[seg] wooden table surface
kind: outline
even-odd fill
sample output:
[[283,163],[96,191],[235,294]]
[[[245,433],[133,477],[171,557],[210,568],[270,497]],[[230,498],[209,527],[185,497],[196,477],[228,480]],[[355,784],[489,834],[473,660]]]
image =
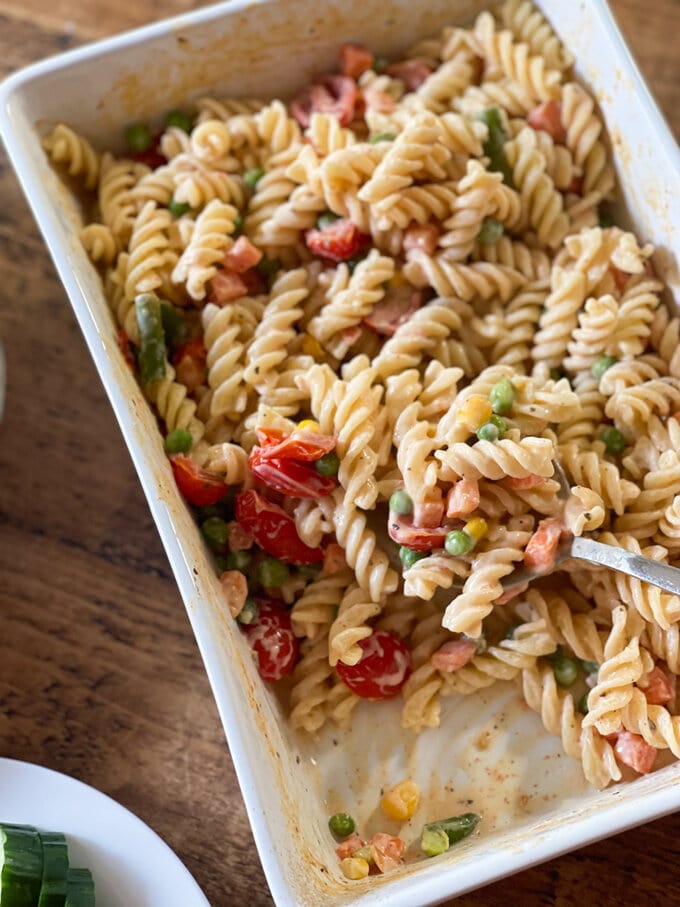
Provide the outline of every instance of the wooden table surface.
[[[0,153],[0,334],[6,345],[9,381],[5,419],[0,429],[0,755],[38,763],[74,776],[116,798],[154,828],[183,859],[214,907],[272,905],[254,845],[218,716],[190,627],[130,460],[69,305],[6,158]],[[587,904],[680,905],[680,877],[675,859],[680,852],[679,813],[545,864],[455,901],[459,907],[489,907]],[[60,50],[204,4],[197,0],[88,0],[0,0],[0,76]],[[676,135],[680,137],[680,0],[610,0],[628,40]]]

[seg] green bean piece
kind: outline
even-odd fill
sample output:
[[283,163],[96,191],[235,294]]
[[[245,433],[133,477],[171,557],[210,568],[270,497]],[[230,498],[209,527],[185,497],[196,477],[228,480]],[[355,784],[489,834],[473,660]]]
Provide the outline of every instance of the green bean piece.
[[373,136],[369,140],[371,144],[375,144],[383,142],[392,142],[396,140],[396,135],[392,133],[388,132],[381,132],[383,133],[378,133]]
[[461,556],[470,552],[474,546],[474,541],[467,533],[462,530],[452,530],[447,534],[444,547],[447,552],[453,556]]
[[251,599],[247,599],[242,610],[237,617],[238,622],[245,625],[252,624],[257,618],[259,610],[257,603]]
[[228,541],[229,529],[228,525],[224,519],[217,517],[210,517],[201,524],[201,531],[204,538],[210,547],[219,550],[225,549]]
[[492,414],[487,422],[495,426],[498,430],[499,438],[503,438],[507,431],[509,426],[507,420],[500,416],[496,414]]
[[585,691],[579,699],[577,706],[578,711],[585,716],[589,711],[588,702],[589,691]]
[[514,188],[512,169],[505,154],[504,145],[508,137],[502,122],[500,111],[497,107],[490,107],[480,113],[477,117],[488,127],[488,137],[483,147],[484,153],[490,160],[489,168],[493,171],[502,172],[503,180],[510,188]]
[[174,350],[186,337],[186,325],[182,317],[173,304],[165,300],[161,300],[161,318],[166,344],[170,350]]
[[402,545],[399,550],[399,557],[405,569],[409,569],[418,561],[426,556],[425,552],[420,552]]
[[425,826],[421,835],[420,845],[421,849],[426,856],[433,857],[441,854],[445,852],[449,849],[449,839],[447,833],[442,829]]
[[340,220],[340,216],[329,210],[326,210],[317,217],[316,224],[316,229],[323,230]]
[[283,562],[275,558],[265,558],[257,565],[257,578],[261,585],[268,588],[277,588],[285,584],[290,575],[288,568]]
[[167,116],[165,122],[165,129],[176,127],[188,133],[192,132],[193,124],[193,117],[181,110],[173,110]]
[[254,190],[262,177],[264,176],[265,172],[261,167],[255,167],[257,168],[252,168],[245,172],[243,179],[244,183],[249,190]]
[[402,489],[398,489],[391,494],[389,501],[389,507],[390,511],[399,515],[408,515],[413,513],[414,508],[413,501],[408,493]]
[[483,219],[482,225],[477,237],[478,242],[482,245],[495,245],[500,240],[504,233],[504,228],[502,223],[495,218],[488,216]]
[[173,196],[168,205],[168,209],[172,216],[176,219],[180,218],[190,210],[190,204],[176,201]]
[[243,230],[244,222],[244,217],[239,211],[233,221],[234,229],[234,236],[238,236],[242,234]]
[[139,153],[149,150],[152,144],[152,138],[151,133],[147,126],[141,123],[133,123],[126,128],[125,133],[125,140],[128,147],[132,152]]
[[622,453],[626,446],[626,440],[622,433],[614,427],[608,427],[600,434],[599,439],[605,444],[606,452],[613,455],[617,455]]
[[185,429],[176,429],[168,433],[165,439],[165,449],[168,454],[186,453],[190,450],[193,443],[193,439],[191,433]]
[[246,550],[241,550],[237,551],[229,552],[226,558],[226,565],[225,569],[232,570],[237,570],[245,573],[251,565],[252,559],[252,554]]
[[492,388],[489,395],[489,401],[495,414],[505,414],[511,410],[515,399],[515,389],[512,383],[509,379],[505,378],[497,382]]
[[553,660],[552,666],[555,679],[558,685],[564,687],[570,687],[576,680],[578,676],[578,665],[575,660],[566,656],[562,656]]
[[549,373],[551,380],[557,381],[563,378],[564,376],[563,372],[557,368],[551,368]]
[[323,476],[336,476],[338,473],[340,463],[340,459],[335,451],[331,451],[315,461],[314,465],[317,472]]
[[489,421],[480,426],[476,433],[476,435],[479,440],[489,441],[493,442],[499,439],[500,433],[497,426],[490,421]]
[[351,815],[343,812],[339,812],[331,816],[328,821],[329,828],[332,834],[339,838],[344,838],[354,833],[356,827],[355,822]]
[[582,660],[581,658],[580,663],[582,668],[586,675],[597,674],[599,671],[599,666],[598,662],[594,661]]
[[458,842],[471,834],[477,826],[481,818],[477,813],[466,813],[460,815],[426,824],[423,830],[442,830],[446,833],[450,846]]
[[592,376],[599,381],[607,370],[618,362],[618,358],[614,356],[600,356],[593,364],[591,367]]
[[144,293],[137,296],[135,300],[136,317],[139,336],[139,348],[138,359],[141,381],[145,384],[163,380],[166,374],[167,364],[167,352],[162,320],[161,303],[157,297],[149,293]]

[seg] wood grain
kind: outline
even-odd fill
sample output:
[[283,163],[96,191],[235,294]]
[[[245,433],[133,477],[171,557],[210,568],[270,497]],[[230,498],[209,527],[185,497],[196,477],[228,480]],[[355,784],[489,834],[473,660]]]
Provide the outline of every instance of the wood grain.
[[[257,856],[218,717],[189,624],[124,444],[66,299],[6,159],[0,155],[0,332],[7,350],[9,383],[6,413],[0,433],[0,753],[70,773],[115,797],[158,831],[188,866],[214,907],[264,907],[272,903]],[[458,907],[563,907],[577,903],[607,905],[680,905],[680,884],[675,863],[680,835],[680,814],[588,847],[457,900]],[[120,0],[115,4],[69,0],[0,0],[0,74],[78,43],[202,5],[184,0]],[[677,137],[680,133],[680,65],[677,54],[680,19],[679,0],[612,0],[612,8]]]

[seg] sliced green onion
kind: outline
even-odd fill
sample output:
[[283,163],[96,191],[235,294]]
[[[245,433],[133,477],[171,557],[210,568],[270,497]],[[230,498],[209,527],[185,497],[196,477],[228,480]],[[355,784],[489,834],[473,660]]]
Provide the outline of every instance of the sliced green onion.
[[130,150],[136,153],[141,153],[149,150],[152,144],[152,138],[151,133],[147,126],[141,123],[133,123],[125,129],[125,140]]
[[331,816],[328,821],[329,828],[332,834],[339,838],[344,838],[354,833],[356,825],[352,816],[344,812],[340,812]]
[[389,500],[389,507],[390,511],[399,515],[408,515],[413,513],[414,507],[413,502],[409,494],[401,488],[393,492]]
[[474,546],[474,541],[467,533],[462,530],[452,530],[447,534],[444,547],[447,552],[453,556],[461,556],[470,552]]
[[592,364],[591,371],[593,377],[599,381],[607,370],[618,362],[618,358],[614,356],[601,356]]
[[257,618],[259,609],[257,603],[251,599],[247,599],[241,611],[236,618],[238,622],[245,625],[252,624]]
[[512,383],[509,379],[505,378],[497,382],[492,388],[489,395],[489,400],[492,406],[494,413],[503,415],[511,410],[515,400],[515,389]]
[[504,228],[502,223],[495,218],[488,216],[483,219],[482,225],[477,237],[478,242],[482,245],[494,245],[500,240],[504,233]]
[[165,122],[165,128],[168,129],[173,127],[181,129],[189,134],[192,130],[193,126],[193,118],[188,114],[180,110],[176,110],[170,112],[167,116]]
[[335,451],[331,451],[315,461],[314,465],[317,472],[323,476],[334,476],[338,474],[340,459]]
[[575,660],[566,656],[562,656],[553,660],[552,667],[557,684],[563,687],[570,687],[576,680],[578,676],[578,665]]
[[193,443],[193,439],[191,433],[185,429],[176,429],[168,433],[165,439],[165,449],[168,454],[186,453],[190,450]]
[[201,525],[201,531],[206,541],[210,547],[218,549],[224,549],[227,545],[229,533],[229,528],[227,522],[218,516],[207,518]]
[[388,132],[384,132],[376,134],[370,138],[370,143],[375,144],[383,142],[392,142],[396,140],[396,135],[392,133]]
[[244,183],[249,190],[254,190],[262,177],[264,176],[265,172],[262,168],[258,167],[256,168],[252,168],[245,172],[243,179]]
[[190,205],[187,203],[175,201],[174,196],[168,204],[168,209],[174,218],[177,219],[181,217],[190,210]]
[[405,569],[409,569],[418,561],[426,556],[425,552],[416,551],[405,546],[400,546],[399,553],[400,559]]
[[614,427],[608,427],[600,434],[599,439],[605,444],[606,452],[613,455],[617,455],[623,452],[626,446],[626,440],[622,433]]
[[277,588],[285,584],[289,577],[289,571],[287,566],[280,560],[273,558],[265,558],[257,565],[257,578],[262,586],[270,588]]

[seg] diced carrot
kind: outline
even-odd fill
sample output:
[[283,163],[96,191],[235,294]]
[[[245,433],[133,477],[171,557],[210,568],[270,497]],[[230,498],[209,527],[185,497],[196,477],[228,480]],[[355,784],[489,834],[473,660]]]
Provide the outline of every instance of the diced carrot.
[[413,525],[417,528],[425,528],[432,529],[440,526],[444,513],[444,503],[440,491],[439,496],[415,503],[414,506]]
[[211,291],[210,300],[218,305],[222,305],[240,298],[247,294],[247,287],[241,276],[230,270],[225,268],[217,273],[210,282]]
[[670,681],[664,671],[656,665],[651,672],[645,677],[641,679],[638,685],[642,690],[649,704],[658,705],[664,705],[674,699],[674,691]]
[[197,337],[183,342],[175,351],[172,361],[176,371],[176,379],[187,388],[190,394],[206,381],[206,359],[207,353],[203,340]]
[[481,498],[477,480],[467,479],[460,479],[449,491],[447,498],[447,504],[446,515],[450,518],[456,518],[465,516],[471,513],[479,507]]
[[336,849],[336,853],[341,860],[351,857],[355,851],[365,846],[366,842],[356,833],[353,833],[338,845]]
[[245,236],[240,236],[225,255],[223,263],[226,268],[240,275],[257,265],[263,257],[263,253],[253,245],[251,241]]
[[551,570],[554,564],[555,555],[563,530],[562,524],[556,519],[549,518],[540,521],[538,528],[530,538],[524,553],[524,564],[529,569],[547,573]]
[[406,849],[406,845],[404,841],[398,837],[382,833],[377,833],[372,838],[370,842],[370,848],[374,861],[380,872],[385,872],[398,867],[403,861],[403,857]]
[[550,134],[556,144],[564,144],[566,140],[566,132],[562,122],[562,117],[561,102],[552,100],[542,103],[531,111],[527,116],[527,124],[536,130],[541,130]]
[[645,741],[641,736],[627,731],[618,732],[614,748],[617,758],[623,763],[634,769],[638,773],[645,774],[651,772],[656,756],[657,750]]
[[364,44],[352,42],[347,42],[342,45],[340,49],[340,63],[342,74],[351,78],[357,79],[366,71],[372,68],[373,64],[373,55]]
[[470,662],[474,657],[477,648],[474,642],[468,639],[457,639],[446,643],[432,655],[430,660],[432,667],[445,673],[452,673],[458,670]]
[[528,476],[519,478],[508,476],[505,481],[509,487],[515,490],[530,490],[543,484],[546,480],[546,478],[535,474],[531,474]]
[[433,255],[435,253],[440,234],[439,228],[434,223],[418,224],[414,222],[408,226],[404,234],[403,241],[403,247],[408,256],[408,252],[415,250],[420,250],[429,255]]
[[325,547],[322,572],[325,574],[334,574],[339,572],[347,567],[344,549],[338,543],[330,543]]

